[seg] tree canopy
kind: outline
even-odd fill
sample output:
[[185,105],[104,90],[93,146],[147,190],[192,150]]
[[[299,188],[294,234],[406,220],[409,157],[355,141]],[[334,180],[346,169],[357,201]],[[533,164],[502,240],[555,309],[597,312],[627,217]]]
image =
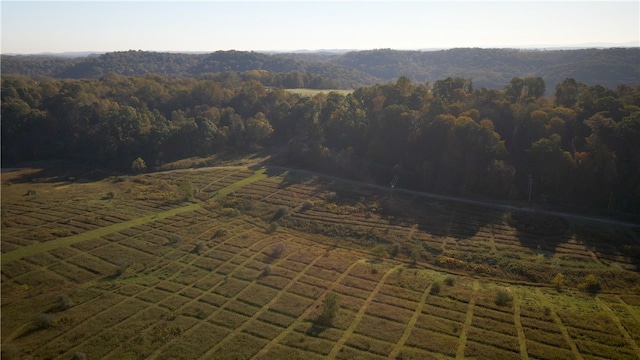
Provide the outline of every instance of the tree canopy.
[[640,214],[640,86],[620,85],[612,89],[598,85],[590,86],[569,77],[553,87],[553,96],[544,96],[546,85],[541,77],[513,77],[499,90],[480,88],[469,78],[449,77],[430,83],[416,83],[403,76],[394,82],[358,88],[352,94],[321,93],[313,97],[297,95],[278,88],[267,88],[258,80],[238,78],[231,73],[193,78],[170,78],[152,74],[128,77],[111,73],[98,79],[63,80],[41,79],[2,75],[2,166],[9,166],[32,160],[63,159],[76,163],[91,163],[129,171],[140,157],[150,171],[166,162],[190,156],[206,156],[221,152],[244,152],[271,145],[287,149],[279,159],[286,165],[312,169],[351,178],[387,184],[397,176],[397,186],[431,192],[519,200],[528,199],[529,179],[533,179],[533,201],[568,205]]

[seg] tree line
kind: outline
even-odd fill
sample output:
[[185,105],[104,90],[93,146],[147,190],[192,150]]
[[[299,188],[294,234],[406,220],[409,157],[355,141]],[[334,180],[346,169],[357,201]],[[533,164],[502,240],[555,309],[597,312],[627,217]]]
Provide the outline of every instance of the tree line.
[[191,78],[171,78],[150,74],[144,76],[124,77],[113,73],[98,79],[66,80],[39,80],[17,76],[2,76],[2,159],[4,167],[32,160],[63,159],[76,163],[100,164],[125,170],[140,156],[150,169],[176,159],[225,152],[243,153],[264,146],[286,147],[280,160],[285,164],[383,184],[397,177],[397,186],[436,193],[518,200],[526,200],[533,180],[533,199],[537,202],[561,203],[604,210],[640,213],[640,86],[620,85],[613,90],[599,85],[589,86],[570,77],[559,83],[548,97],[545,83],[541,77],[514,77],[500,89],[476,88],[470,78],[450,77],[432,83],[416,83],[402,76],[396,82],[359,88],[349,95],[332,92],[309,97],[297,95],[278,88],[268,88],[256,80],[245,80],[230,72]]
[[[84,78],[101,78],[112,72],[126,76],[140,76],[149,73],[170,77],[193,77],[210,73],[264,71],[273,73],[270,82],[263,82],[264,86],[307,87],[319,89],[342,88],[354,88],[397,80],[400,76],[406,76],[414,82],[432,81],[449,77],[472,78],[477,86],[492,89],[500,89],[514,77],[519,77],[524,75],[542,77],[551,90],[567,77],[593,86],[597,84],[614,89],[620,83],[640,84],[640,48],[624,48],[561,50],[531,50],[464,48],[434,51],[409,51],[382,49],[336,53],[266,53],[242,51],[219,51],[207,54],[193,54],[140,51],[124,51],[74,58],[66,58],[51,56],[12,56],[2,55],[0,63],[2,74],[9,74],[77,79]],[[298,79],[312,73],[314,80]],[[273,74],[291,73],[288,79]]]

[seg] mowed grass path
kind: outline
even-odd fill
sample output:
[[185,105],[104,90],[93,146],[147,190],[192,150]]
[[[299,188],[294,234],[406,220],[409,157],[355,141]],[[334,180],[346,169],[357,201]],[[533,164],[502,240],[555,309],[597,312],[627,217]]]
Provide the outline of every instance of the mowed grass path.
[[[96,238],[166,218],[186,212],[194,211],[200,208],[200,204],[191,204],[160,212],[153,215],[148,215],[119,223],[84,232],[79,234],[74,235],[40,243],[25,246],[1,255],[2,264],[7,264],[31,255],[44,253],[58,248],[72,245],[87,240]],[[247,185],[260,180],[266,178],[265,169],[262,168],[254,172],[252,176],[245,178],[219,190],[217,194],[212,197],[212,200],[219,197],[225,196]]]

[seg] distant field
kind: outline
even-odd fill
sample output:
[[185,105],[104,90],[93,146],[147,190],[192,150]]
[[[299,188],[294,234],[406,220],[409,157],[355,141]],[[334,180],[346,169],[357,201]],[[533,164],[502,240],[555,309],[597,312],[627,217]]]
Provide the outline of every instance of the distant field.
[[[509,212],[424,197],[370,187],[274,168],[229,167],[214,169],[183,170],[109,178],[93,182],[39,174],[36,170],[2,173],[2,277],[1,338],[3,359],[21,358],[156,359],[458,359],[463,358],[494,359],[640,359],[640,230],[636,227],[618,227],[572,222],[556,216]],[[338,294],[340,307],[330,327],[316,322],[326,294]]]
[[353,90],[335,89],[311,89],[302,88],[298,89],[284,89],[287,91],[303,96],[314,96],[320,93],[324,93],[327,94],[331,92],[335,92],[343,95],[347,95],[353,92]]

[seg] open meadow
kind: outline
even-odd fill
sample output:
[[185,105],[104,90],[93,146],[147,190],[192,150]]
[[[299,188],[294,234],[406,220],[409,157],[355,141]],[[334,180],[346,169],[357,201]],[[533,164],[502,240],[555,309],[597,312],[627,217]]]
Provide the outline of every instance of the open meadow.
[[[537,212],[513,211],[440,199],[421,194],[376,187],[274,167],[223,167],[171,171],[88,180],[78,175],[26,169],[2,172],[1,342],[3,359],[480,359],[640,359],[640,227],[576,220]],[[327,300],[336,297],[338,306],[327,318]]]

